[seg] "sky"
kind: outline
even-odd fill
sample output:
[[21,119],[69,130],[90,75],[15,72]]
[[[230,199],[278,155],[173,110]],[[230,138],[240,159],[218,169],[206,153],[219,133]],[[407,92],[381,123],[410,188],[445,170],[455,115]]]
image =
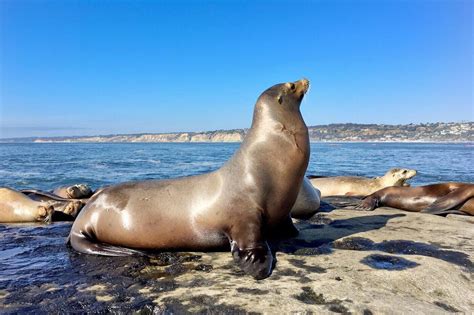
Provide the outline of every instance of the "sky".
[[302,105],[302,112],[307,125],[338,123],[378,123],[393,124],[464,121],[474,121],[473,88],[473,1],[426,1],[182,1],[0,0],[0,138],[39,136],[58,136],[187,131],[245,128],[250,126],[254,104],[260,93],[274,84],[308,78],[311,82],[311,88]]

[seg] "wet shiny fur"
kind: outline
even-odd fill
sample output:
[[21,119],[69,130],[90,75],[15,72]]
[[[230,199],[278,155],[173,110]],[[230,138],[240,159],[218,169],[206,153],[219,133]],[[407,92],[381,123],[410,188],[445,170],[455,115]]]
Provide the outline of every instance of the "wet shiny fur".
[[262,279],[270,275],[274,259],[267,243],[268,235],[278,233],[289,235],[297,233],[289,215],[301,186],[309,157],[309,143],[308,130],[298,108],[309,86],[307,79],[295,82],[275,85],[261,94],[255,106],[252,126],[237,152],[219,170],[203,175],[167,180],[153,180],[130,182],[112,186],[93,196],[74,222],[69,238],[71,246],[81,253],[109,255],[128,255],[144,249],[184,249],[203,250],[230,245],[233,258],[244,271],[257,279]]

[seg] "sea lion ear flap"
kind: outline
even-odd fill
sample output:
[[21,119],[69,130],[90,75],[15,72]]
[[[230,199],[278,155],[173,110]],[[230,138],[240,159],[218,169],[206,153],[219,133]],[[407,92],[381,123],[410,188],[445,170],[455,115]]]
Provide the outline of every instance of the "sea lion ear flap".
[[282,96],[280,93],[277,98],[279,104],[282,104]]

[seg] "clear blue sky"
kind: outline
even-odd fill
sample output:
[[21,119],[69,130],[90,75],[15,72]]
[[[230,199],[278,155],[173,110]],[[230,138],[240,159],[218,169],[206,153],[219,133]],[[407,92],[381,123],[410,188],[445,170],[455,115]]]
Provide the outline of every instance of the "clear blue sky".
[[0,5],[1,48],[0,65],[0,137],[73,135],[210,130],[249,127],[255,98],[266,88],[276,83],[295,80],[305,77],[311,79],[312,87],[301,109],[308,125],[344,122],[367,123],[399,123],[473,120],[473,3],[469,1],[212,1],[39,1],[1,0]]

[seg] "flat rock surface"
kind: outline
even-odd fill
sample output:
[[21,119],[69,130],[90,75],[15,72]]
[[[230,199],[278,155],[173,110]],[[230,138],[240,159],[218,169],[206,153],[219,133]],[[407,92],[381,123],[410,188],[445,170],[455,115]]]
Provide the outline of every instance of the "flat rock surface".
[[49,225],[0,225],[0,304],[2,313],[30,312],[35,314],[70,312],[132,312],[163,314],[202,313],[262,313],[271,314],[296,313],[413,314],[439,314],[449,312],[473,313],[474,309],[473,259],[474,253],[474,226],[472,217],[450,215],[446,217],[406,212],[388,208],[380,208],[370,213],[339,208],[355,203],[355,198],[327,198],[321,212],[307,220],[295,221],[300,233],[299,237],[272,243],[277,259],[276,267],[269,278],[259,281],[244,275],[232,262],[230,252],[193,252],[159,253],[146,257],[102,257],[78,254],[64,245],[71,223],[56,223]]

